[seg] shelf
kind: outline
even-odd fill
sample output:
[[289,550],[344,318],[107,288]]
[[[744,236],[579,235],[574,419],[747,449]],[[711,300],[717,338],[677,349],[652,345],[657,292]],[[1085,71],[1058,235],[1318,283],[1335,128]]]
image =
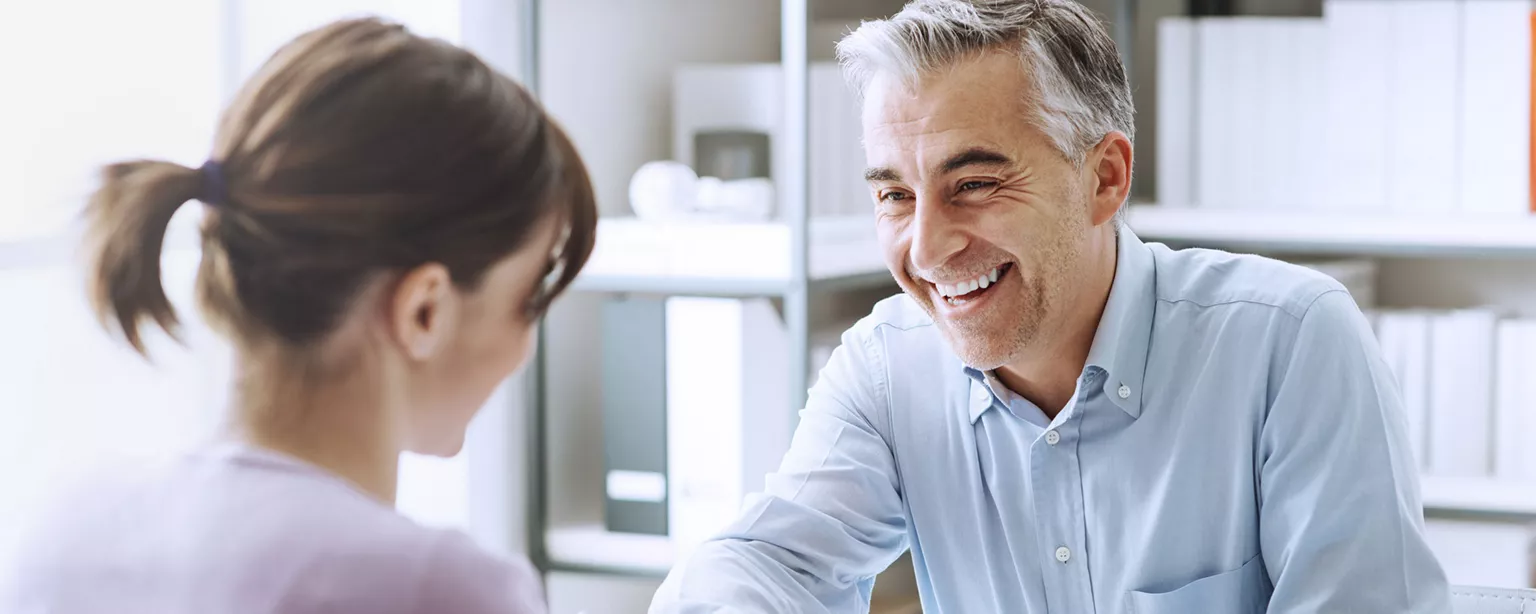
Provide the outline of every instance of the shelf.
[[1479,256],[1536,258],[1536,216],[1462,215],[1414,215],[1384,212],[1358,213],[1286,212],[1199,208],[1142,204],[1129,207],[1128,224],[1143,240],[1218,248],[1283,252],[1317,252],[1411,256]]
[[[572,287],[583,291],[732,296],[779,296],[791,287],[791,228],[783,223],[728,223],[693,221],[657,222],[628,218],[601,218],[593,255]],[[894,285],[883,259],[875,233],[875,221],[869,216],[842,216],[812,219],[808,240],[810,284],[820,290],[846,290]]]
[[675,559],[675,549],[669,537],[612,532],[607,531],[601,523],[553,526],[546,532],[546,550],[553,567],[571,571],[594,571],[659,576],[664,576],[671,568]]
[[1421,479],[1421,493],[1425,510],[1485,514],[1516,515],[1536,516],[1536,483],[1527,483],[1504,481],[1492,478],[1450,478],[1424,475]]

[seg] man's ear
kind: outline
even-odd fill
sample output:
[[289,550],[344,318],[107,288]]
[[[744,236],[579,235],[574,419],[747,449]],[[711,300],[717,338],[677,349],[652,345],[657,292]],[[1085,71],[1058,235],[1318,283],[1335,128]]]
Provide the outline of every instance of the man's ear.
[[397,283],[389,302],[388,324],[392,336],[407,356],[418,361],[426,360],[436,354],[450,337],[458,322],[459,304],[448,269],[441,264],[429,263],[410,270]]
[[1092,172],[1090,197],[1093,225],[1098,226],[1108,222],[1126,202],[1131,186],[1133,155],[1131,142],[1125,134],[1113,130],[1103,138],[1099,144],[1089,151],[1085,163],[1085,170]]

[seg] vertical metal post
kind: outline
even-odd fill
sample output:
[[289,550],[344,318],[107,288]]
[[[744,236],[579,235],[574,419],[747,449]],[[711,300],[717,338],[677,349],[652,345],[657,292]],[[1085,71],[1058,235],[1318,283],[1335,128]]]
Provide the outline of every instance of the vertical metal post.
[[1120,53],[1127,80],[1134,87],[1135,81],[1133,56],[1135,51],[1137,23],[1136,0],[1116,0],[1116,13],[1114,17],[1114,37]]
[[[527,409],[526,452],[528,463],[528,478],[527,543],[530,562],[546,577],[550,564],[546,546],[548,502],[547,465],[547,439],[546,374],[548,326],[542,317],[537,326],[537,338],[534,356],[525,376],[525,400]],[[540,0],[519,0],[523,9],[521,17],[523,42],[521,76],[524,85],[535,97],[539,97],[540,33]]]
[[[791,235],[791,256],[790,279],[784,295],[784,313],[790,340],[790,378],[792,409],[803,407],[807,391],[809,351],[809,280],[808,257],[809,246],[808,175],[810,166],[808,146],[809,64],[808,56],[809,0],[781,0],[781,52],[784,80],[784,127],[781,147],[789,164],[780,175],[781,207]],[[798,413],[792,413],[789,419],[797,420]]]

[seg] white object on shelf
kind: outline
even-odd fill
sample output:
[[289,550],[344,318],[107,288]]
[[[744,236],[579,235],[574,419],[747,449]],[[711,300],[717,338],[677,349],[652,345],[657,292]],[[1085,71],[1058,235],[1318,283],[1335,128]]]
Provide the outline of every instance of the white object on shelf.
[[1495,475],[1502,479],[1536,481],[1536,397],[1529,389],[1536,373],[1536,320],[1506,320],[1499,324],[1497,341],[1498,349],[1494,426],[1495,430]]
[[1460,60],[1462,79],[1459,95],[1461,138],[1458,150],[1461,200],[1463,210],[1511,215],[1527,215],[1531,208],[1530,187],[1531,81],[1532,31],[1530,19],[1534,4],[1529,0],[1475,0],[1461,3],[1463,13]]
[[1420,311],[1387,311],[1379,314],[1377,320],[1377,333],[1383,357],[1392,371],[1401,392],[1410,444],[1418,468],[1422,471],[1427,465],[1429,372],[1430,338],[1429,328],[1430,314]]
[[668,529],[680,557],[736,520],[746,495],[764,490],[764,476],[776,470],[789,445],[793,427],[785,365],[790,365],[787,333],[769,299],[741,299],[673,297],[666,300]]
[[558,564],[599,568],[620,568],[662,574],[670,570],[676,558],[672,540],[665,536],[610,532],[599,523],[555,525],[546,532],[546,550],[550,559]]
[[1158,198],[1166,202],[1192,203],[1195,161],[1193,146],[1195,118],[1200,116],[1195,105],[1196,46],[1194,20],[1186,17],[1168,17],[1160,20],[1158,26],[1158,43],[1157,176]]
[[[770,173],[775,185],[782,185],[780,172],[804,161],[789,159],[783,145],[783,70],[778,63],[746,63],[738,64],[690,64],[677,67],[673,79],[672,156],[681,163],[694,163],[694,135],[704,130],[748,130],[769,134]],[[807,206],[812,215],[841,215],[873,209],[873,201],[861,173],[864,162],[857,98],[835,62],[812,62],[808,76],[809,165]]]
[[[631,218],[600,218],[596,245],[582,277],[628,277],[713,278],[787,281],[790,277],[791,228],[784,223],[722,223],[691,221],[652,222]],[[812,279],[823,279],[886,271],[878,244],[873,216],[851,216],[811,220],[809,234],[809,268]]]
[[1194,177],[1194,198],[1203,207],[1233,207],[1236,188],[1233,184],[1237,159],[1235,135],[1236,123],[1234,95],[1231,84],[1240,69],[1235,63],[1233,49],[1235,42],[1229,20],[1196,19],[1196,60],[1199,72],[1195,80],[1198,90],[1195,94],[1195,104],[1200,113],[1194,141],[1195,158],[1198,170]]
[[630,206],[638,218],[653,221],[662,221],[681,218],[697,207],[698,187],[698,177],[691,167],[680,162],[670,161],[652,161],[644,164],[632,175],[629,187]]
[[1498,316],[1493,310],[1467,309],[1436,314],[1431,321],[1430,359],[1429,448],[1429,474],[1451,477],[1486,477],[1492,472],[1492,438],[1494,338]]
[[1451,478],[1425,475],[1421,479],[1422,504],[1427,510],[1536,516],[1536,481],[1518,481],[1489,478]]
[[1458,0],[1416,0],[1409,2],[1392,2],[1388,9],[1390,48],[1390,99],[1386,101],[1389,125],[1387,200],[1396,212],[1452,211],[1458,209],[1459,186],[1457,167],[1458,114],[1457,99],[1462,82],[1459,75],[1460,21],[1462,2]]
[[1130,226],[1142,239],[1263,250],[1292,251],[1328,251],[1360,254],[1445,252],[1482,254],[1512,252],[1536,255],[1536,217],[1513,218],[1483,215],[1380,215],[1356,213],[1197,210],[1178,206],[1134,205],[1128,216]]
[[1324,18],[1328,32],[1327,141],[1324,153],[1328,160],[1326,181],[1328,208],[1334,210],[1380,210],[1387,204],[1389,119],[1388,104],[1390,94],[1390,13],[1393,0],[1325,0]]

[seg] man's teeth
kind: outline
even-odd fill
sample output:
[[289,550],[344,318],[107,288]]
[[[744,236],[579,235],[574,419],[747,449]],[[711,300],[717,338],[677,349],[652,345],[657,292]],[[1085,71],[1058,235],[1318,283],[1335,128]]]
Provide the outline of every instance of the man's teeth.
[[977,278],[953,284],[935,284],[942,296],[946,298],[952,298],[964,296],[978,290],[987,288],[997,281],[1001,267],[997,267],[982,275]]

